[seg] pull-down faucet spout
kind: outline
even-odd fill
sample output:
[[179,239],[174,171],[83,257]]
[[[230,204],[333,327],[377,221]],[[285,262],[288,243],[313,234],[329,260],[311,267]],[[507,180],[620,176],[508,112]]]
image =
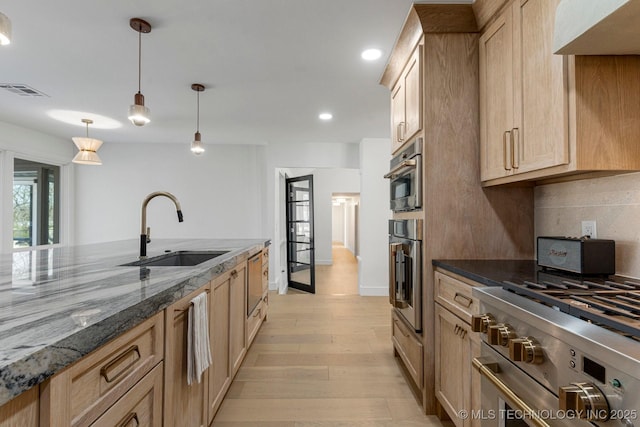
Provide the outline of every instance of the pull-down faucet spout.
[[179,222],[183,222],[183,216],[179,202],[175,196],[168,192],[158,191],[160,192],[154,192],[146,196],[142,204],[141,224],[140,245],[140,259],[146,258],[146,247],[150,240],[150,227],[147,227],[146,222],[146,209],[150,200],[158,196],[163,196],[168,198],[173,201],[176,207],[178,219]]

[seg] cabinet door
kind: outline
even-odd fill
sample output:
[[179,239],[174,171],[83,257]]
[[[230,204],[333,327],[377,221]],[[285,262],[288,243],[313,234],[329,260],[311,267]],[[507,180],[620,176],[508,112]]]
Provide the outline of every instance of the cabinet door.
[[508,9],[494,22],[480,38],[479,44],[480,94],[480,129],[481,159],[481,181],[502,177],[512,173],[511,130],[513,126],[514,91],[513,84],[513,17]]
[[208,412],[209,424],[213,419],[214,415],[223,399],[231,381],[231,367],[229,361],[229,338],[230,334],[229,325],[229,321],[230,274],[225,274],[213,282],[212,287],[212,298],[210,322],[211,351],[213,364],[210,370],[209,381],[209,408]]
[[392,120],[391,124],[392,130],[392,153],[396,152],[402,145],[403,141],[403,132],[405,113],[405,91],[403,82],[401,78],[391,93],[391,116]]
[[232,377],[236,373],[240,366],[246,351],[246,322],[247,316],[246,285],[247,281],[246,268],[246,261],[230,272],[230,341],[229,345],[230,349],[230,358],[232,370]]
[[441,404],[457,427],[465,427],[469,425],[470,420],[464,420],[456,415],[461,409],[470,410],[471,398],[470,388],[471,384],[471,349],[468,325],[450,312],[436,304],[436,318],[435,322],[436,350],[436,395]]
[[200,293],[210,291],[209,286],[191,294],[168,307],[165,312],[166,324],[165,382],[164,389],[164,414],[165,426],[186,427],[194,427],[207,426],[205,394],[208,377],[208,370],[204,372],[200,383],[187,384],[187,342],[188,310],[192,299]]
[[38,427],[38,386],[36,386],[21,394],[0,407],[0,427]]
[[514,104],[515,153],[517,172],[520,173],[568,163],[569,159],[568,111],[568,98],[565,93],[567,75],[566,68],[566,58],[561,55],[554,55],[552,50],[555,15],[556,8],[560,0],[519,0],[513,5],[514,23],[514,33],[516,93],[519,97]]
[[405,105],[404,112],[405,110],[403,137],[403,142],[410,140],[416,133],[422,129],[422,101],[423,97],[422,88],[422,45],[418,45],[407,65],[404,74]]

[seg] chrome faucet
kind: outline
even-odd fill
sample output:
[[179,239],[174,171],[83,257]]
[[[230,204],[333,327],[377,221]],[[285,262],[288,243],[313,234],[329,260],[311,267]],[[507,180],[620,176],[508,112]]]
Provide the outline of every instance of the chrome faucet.
[[178,219],[179,222],[183,222],[183,216],[180,204],[176,197],[170,193],[161,191],[159,192],[154,192],[146,196],[142,204],[141,224],[140,245],[140,259],[146,259],[146,247],[150,240],[150,227],[146,227],[146,209],[150,200],[158,196],[164,196],[172,200],[176,206]]

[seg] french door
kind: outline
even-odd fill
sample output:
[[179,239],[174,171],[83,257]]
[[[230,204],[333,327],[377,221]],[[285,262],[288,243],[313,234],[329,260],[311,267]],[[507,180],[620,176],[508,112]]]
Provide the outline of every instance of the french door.
[[286,179],[286,203],[287,247],[287,269],[288,287],[308,292],[315,293],[315,264],[313,206],[313,175]]

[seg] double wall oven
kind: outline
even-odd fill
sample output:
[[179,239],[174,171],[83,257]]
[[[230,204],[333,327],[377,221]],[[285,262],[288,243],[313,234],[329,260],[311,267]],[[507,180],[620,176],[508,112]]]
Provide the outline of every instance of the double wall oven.
[[[417,332],[422,331],[422,249],[423,219],[391,219],[389,223],[389,292],[390,302],[398,314]],[[423,205],[422,184],[422,164],[423,138],[415,138],[393,157],[390,162],[390,171],[385,176],[390,182],[390,209],[395,213],[401,213],[421,210]]]

